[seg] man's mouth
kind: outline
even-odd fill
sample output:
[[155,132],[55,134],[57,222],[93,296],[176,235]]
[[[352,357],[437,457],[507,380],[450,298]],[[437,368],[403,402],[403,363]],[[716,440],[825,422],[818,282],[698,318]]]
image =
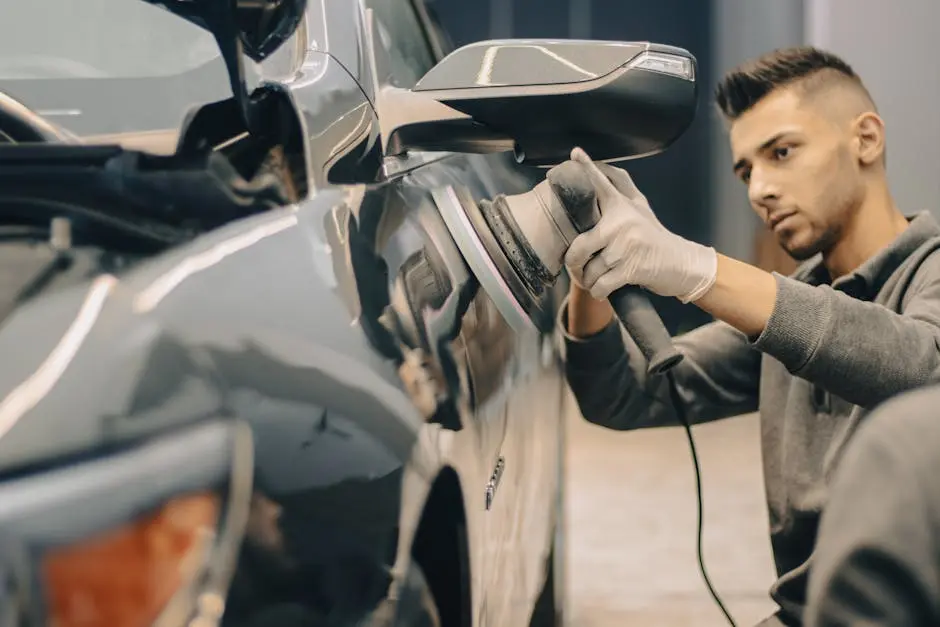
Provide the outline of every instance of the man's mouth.
[[797,214],[795,211],[782,211],[784,212],[779,212],[770,216],[768,220],[768,226],[772,231],[776,230],[778,226],[782,225],[787,219]]

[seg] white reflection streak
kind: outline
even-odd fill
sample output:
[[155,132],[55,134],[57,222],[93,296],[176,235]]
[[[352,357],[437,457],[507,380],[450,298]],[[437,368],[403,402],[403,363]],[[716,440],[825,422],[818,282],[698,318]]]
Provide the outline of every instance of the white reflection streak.
[[19,421],[19,419],[39,403],[58,381],[76,354],[93,327],[101,312],[108,295],[117,283],[117,279],[110,275],[102,275],[93,282],[77,315],[58,343],[35,372],[7,395],[0,404],[0,439]]
[[360,121],[363,120],[368,112],[368,103],[364,103],[359,105],[358,105],[349,111],[339,116],[322,130],[318,133],[311,136],[311,139],[320,139],[328,133],[335,127],[340,124],[350,115],[360,109],[364,109],[360,117]]
[[170,270],[156,278],[152,283],[136,295],[133,305],[135,312],[142,313],[150,311],[168,294],[190,276],[213,266],[232,254],[249,247],[266,238],[297,224],[297,216],[292,214],[250,230],[237,236],[225,240],[202,252],[188,256]]
[[495,45],[488,48],[485,53],[481,67],[476,79],[476,84],[482,86],[492,86],[491,77],[494,68],[496,55],[501,48],[531,48],[539,51],[565,66],[590,78],[596,78],[597,74],[589,71],[581,67],[569,60],[548,49],[543,46],[529,45],[515,45],[507,46]]
[[55,117],[58,116],[78,116],[82,114],[82,111],[78,109],[46,109],[42,110],[37,110],[36,113],[41,116]]
[[352,131],[338,141],[330,150],[330,154],[331,156],[335,155],[343,148],[347,145],[347,143],[362,132],[362,126],[368,113],[367,104],[362,104],[354,109],[343,117],[351,114],[357,109],[362,109],[360,116]]
[[324,50],[330,50],[329,37],[330,33],[329,32],[331,23],[327,16],[326,2],[325,0],[321,0],[320,4],[321,12],[321,23],[323,26]]

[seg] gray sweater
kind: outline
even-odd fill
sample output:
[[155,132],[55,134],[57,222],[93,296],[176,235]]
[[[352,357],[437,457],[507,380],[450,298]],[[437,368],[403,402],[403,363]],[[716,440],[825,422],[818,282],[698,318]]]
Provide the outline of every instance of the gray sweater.
[[[685,358],[673,371],[676,390],[691,424],[757,411],[760,415],[763,464],[771,543],[778,578],[769,592],[781,608],[781,617],[799,624],[805,604],[806,580],[829,477],[845,442],[868,411],[893,395],[940,378],[940,253],[940,226],[926,211],[910,219],[911,224],[892,244],[851,273],[830,284],[827,271],[819,259],[805,263],[791,278],[775,274],[778,290],[774,310],[763,333],[752,339],[721,321],[709,324],[674,339]],[[568,381],[584,416],[590,422],[620,430],[678,424],[665,377],[648,380],[642,355],[616,321],[594,336],[578,340],[565,333]],[[564,334],[568,308],[562,307],[559,323]]]
[[864,422],[847,447],[833,478],[830,499],[823,514],[809,582],[808,604],[805,617],[807,627],[851,627],[859,625],[877,625],[887,627],[923,627],[940,625],[940,444],[940,386],[933,385],[901,395],[875,410]]

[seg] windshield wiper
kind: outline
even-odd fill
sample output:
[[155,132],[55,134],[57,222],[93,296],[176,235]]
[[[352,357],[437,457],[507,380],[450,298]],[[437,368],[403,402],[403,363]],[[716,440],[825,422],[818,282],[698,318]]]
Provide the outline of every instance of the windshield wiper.
[[[71,224],[66,218],[54,218],[47,227],[28,225],[0,225],[0,258],[2,270],[0,274],[0,323],[21,305],[44,291],[55,283],[62,284],[60,277],[71,270],[75,269],[70,282],[75,283],[85,279],[80,267],[76,268],[76,253],[71,246]],[[87,251],[77,251],[87,255]]]
[[276,177],[261,175],[246,181],[224,155],[212,151],[161,156],[126,150],[118,146],[22,144],[0,146],[0,222],[45,223],[51,216],[66,215],[85,225],[94,223],[163,245],[173,245],[237,219],[289,204],[283,185]]

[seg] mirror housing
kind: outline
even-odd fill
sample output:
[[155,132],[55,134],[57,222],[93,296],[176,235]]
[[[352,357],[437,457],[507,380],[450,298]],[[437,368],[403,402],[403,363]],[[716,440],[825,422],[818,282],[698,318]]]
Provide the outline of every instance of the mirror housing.
[[382,94],[383,135],[387,154],[394,155],[410,150],[451,151],[484,153],[513,150],[519,163],[550,167],[568,159],[572,148],[579,145],[596,161],[619,161],[652,155],[664,151],[684,133],[693,121],[697,107],[696,58],[684,49],[651,43],[568,40],[493,40],[471,44],[454,51],[429,71],[412,90],[386,89]]

